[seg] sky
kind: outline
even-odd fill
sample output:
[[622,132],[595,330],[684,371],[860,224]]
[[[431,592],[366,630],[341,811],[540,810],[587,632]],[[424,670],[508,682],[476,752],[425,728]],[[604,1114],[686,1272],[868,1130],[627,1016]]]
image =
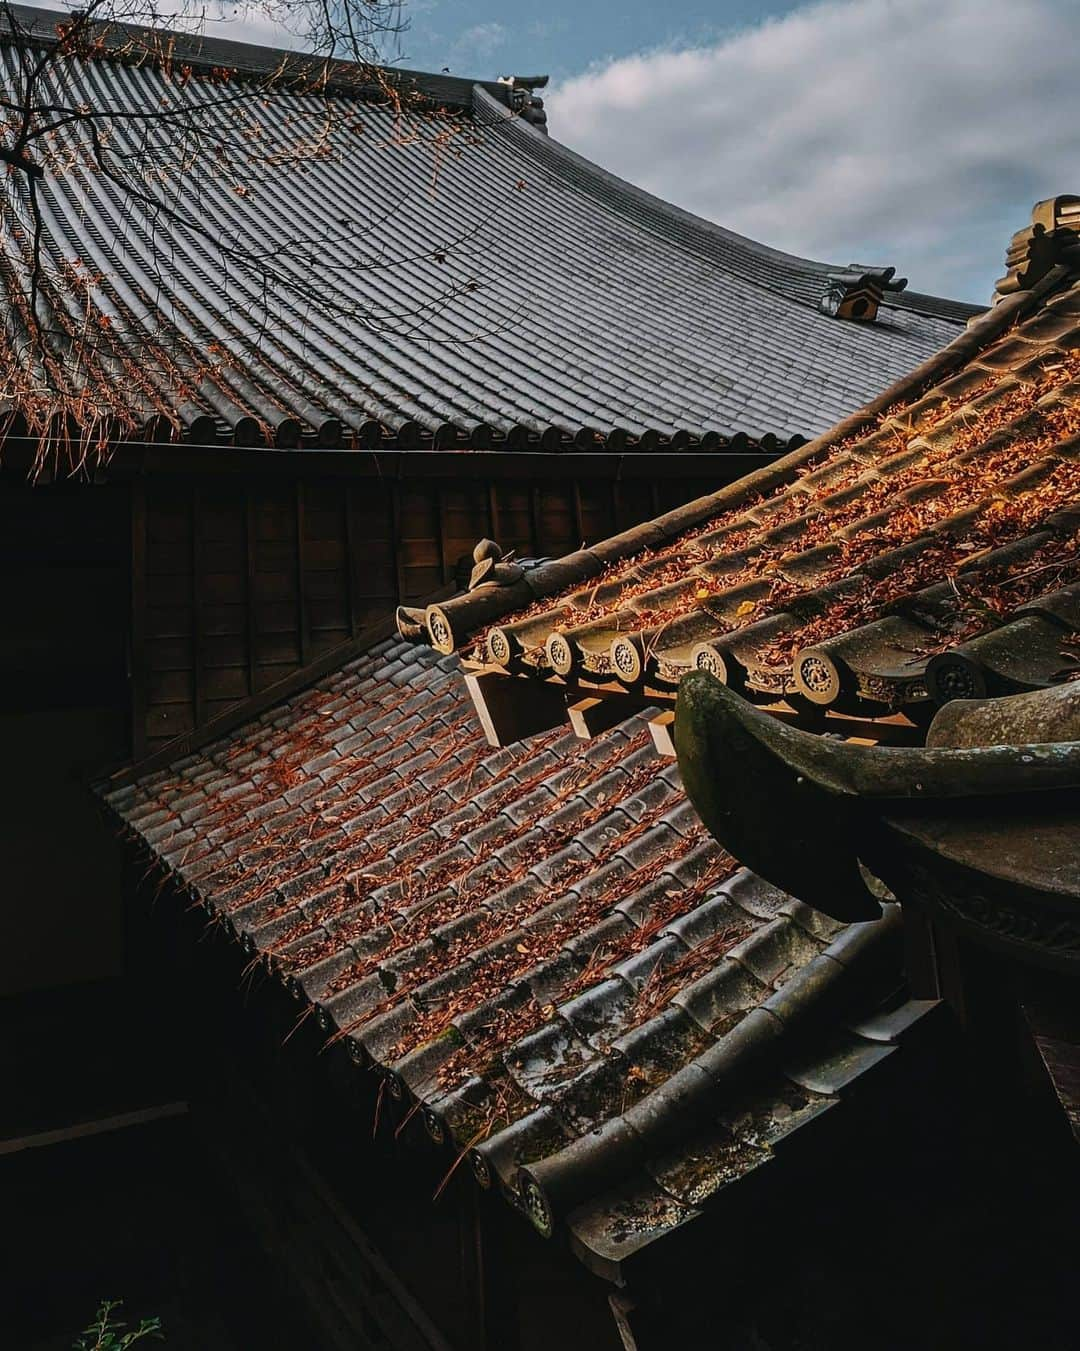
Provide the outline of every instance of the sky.
[[[403,7],[410,27],[387,57],[401,65],[484,78],[507,74],[551,74],[546,96],[550,134],[616,173],[698,214],[786,251],[829,262],[892,265],[917,289],[987,303],[1011,234],[1028,223],[1035,200],[1080,188],[1080,85],[1074,72],[1080,43],[1080,0],[826,0],[822,3],[763,3],[759,0],[542,0],[412,0]],[[241,20],[229,26],[228,36],[268,36],[264,25]]]

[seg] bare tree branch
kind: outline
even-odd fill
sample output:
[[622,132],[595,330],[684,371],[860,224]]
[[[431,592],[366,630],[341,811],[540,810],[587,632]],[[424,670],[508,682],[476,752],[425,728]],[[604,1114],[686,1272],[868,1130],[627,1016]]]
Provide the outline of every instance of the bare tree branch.
[[[292,221],[288,212],[258,202],[278,203],[287,174],[346,164],[357,137],[370,134],[364,111],[375,103],[389,152],[429,154],[432,186],[460,139],[478,134],[467,118],[428,105],[379,61],[381,47],[404,29],[399,0],[248,0],[237,13],[271,20],[302,41],[304,52],[282,55],[273,69],[214,66],[190,53],[207,12],[197,0],[88,0],[46,36],[32,27],[31,13],[3,0],[0,15],[0,174],[8,179],[0,198],[0,286],[11,300],[0,331],[0,406],[22,406],[51,455],[61,448],[71,468],[88,465],[88,435],[130,434],[148,420],[167,419],[180,435],[185,407],[226,417],[238,407],[254,407],[265,435],[270,435],[276,400],[235,368],[235,348],[264,346],[282,380],[302,402],[307,378],[276,333],[301,316],[315,333],[332,319],[362,333],[415,332],[434,310],[478,289],[477,267],[497,236],[500,201],[478,206],[474,220],[421,247],[400,247],[376,228],[407,204],[375,198],[367,217]],[[425,265],[446,281],[417,299],[366,303],[334,279]],[[167,266],[192,274],[212,255],[224,279],[228,310],[202,313],[169,286]],[[100,248],[88,229],[83,257],[72,259],[62,229],[73,208],[112,231]],[[219,211],[222,191],[254,204],[223,229]],[[131,267],[108,265],[131,244]],[[164,305],[172,323],[155,320]]]

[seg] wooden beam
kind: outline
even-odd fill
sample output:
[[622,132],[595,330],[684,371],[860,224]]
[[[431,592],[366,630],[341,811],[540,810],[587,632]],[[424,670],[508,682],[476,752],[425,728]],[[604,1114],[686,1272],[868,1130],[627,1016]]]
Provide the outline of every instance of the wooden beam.
[[817,732],[828,732],[862,744],[907,746],[921,744],[923,733],[902,715],[891,714],[878,718],[850,715],[830,709],[826,710],[823,717],[808,719],[807,715],[784,702],[761,706],[763,710],[786,724]]
[[93,1136],[110,1133],[185,1114],[188,1110],[188,1102],[181,1100],[135,1109],[105,1117],[80,1121],[70,1125],[19,1136],[0,1138],[0,1157],[34,1148],[47,1147]]
[[543,555],[544,551],[541,538],[540,499],[540,487],[534,482],[529,489],[529,511],[530,551],[532,555],[538,557]]
[[355,638],[361,627],[359,616],[359,600],[361,593],[362,581],[357,553],[357,544],[355,522],[355,487],[351,483],[346,486],[344,510],[344,532],[346,553],[345,566],[345,579],[350,637]]
[[499,748],[562,724],[568,719],[564,692],[558,687],[542,682],[522,681],[499,670],[488,670],[482,672],[472,671],[465,673],[465,682],[489,745]]
[[446,586],[453,578],[453,567],[447,556],[446,545],[445,502],[441,484],[434,484],[434,511],[435,541],[440,570],[440,584]]
[[620,1290],[608,1295],[608,1301],[624,1351],[657,1351],[684,1342],[684,1338],[678,1334],[672,1335],[671,1321],[626,1290]]
[[306,588],[305,545],[305,501],[303,480],[299,479],[295,482],[296,541],[297,615],[300,662],[302,667],[307,665],[311,656],[311,640]]
[[131,484],[131,650],[130,700],[131,714],[131,752],[134,760],[141,759],[146,753],[146,722],[148,677],[146,655],[146,583],[147,555],[146,504],[145,481],[137,477]]
[[588,741],[630,717],[640,709],[640,702],[628,696],[611,695],[606,697],[587,697],[571,703],[568,708],[571,727],[578,738]]
[[575,478],[571,484],[574,526],[576,538],[575,548],[585,548],[584,515],[579,480]]
[[[451,1347],[384,1258],[311,1156],[282,1133],[278,1114],[272,1116],[247,1085],[240,1084],[227,1095],[216,1092],[193,1117],[193,1126],[205,1151],[227,1172],[232,1201],[273,1261],[275,1273],[290,1297],[300,1303],[312,1323],[318,1346],[330,1351],[353,1351],[378,1346],[424,1351],[451,1351]],[[224,1142],[233,1137],[241,1129],[249,1146],[235,1167],[229,1164]]]
[[[917,729],[902,719],[893,718],[878,720],[829,714],[823,721],[822,730],[833,731],[849,739],[888,745],[911,745],[917,738]],[[649,720],[649,730],[658,754],[674,759],[676,754],[673,741],[675,710],[666,710]],[[795,710],[782,703],[766,706],[764,710],[781,721],[794,726],[800,725],[803,719]]]
[[[609,482],[615,479],[693,480],[695,484],[730,485],[747,474],[769,468],[780,456],[759,451],[682,453],[624,454],[601,450],[591,452],[379,450],[358,454],[350,449],[278,449],[121,441],[110,446],[109,479],[146,474],[176,477],[202,472],[214,475],[254,475],[290,480],[298,473],[386,481],[423,478],[525,480],[575,477]],[[37,438],[9,437],[5,444],[5,466],[20,472],[30,469],[39,448]]]
[[206,702],[204,665],[205,625],[203,613],[203,552],[201,496],[198,486],[194,486],[191,497],[191,539],[192,607],[192,685],[194,725],[198,726],[206,721]]
[[675,715],[672,709],[661,713],[649,720],[649,730],[657,753],[667,758],[677,758],[673,740],[674,722]]
[[487,485],[489,527],[487,533],[489,538],[501,544],[500,531],[501,527],[497,485],[495,478],[489,478]]
[[258,634],[256,612],[257,574],[257,523],[255,507],[251,490],[245,487],[243,494],[245,519],[246,576],[246,624],[248,696],[254,696],[256,688]]
[[397,586],[397,595],[396,604],[406,604],[411,598],[407,595],[406,577],[402,553],[402,518],[400,485],[395,482],[388,483],[390,514],[390,535],[392,552],[395,563]]
[[936,999],[942,997],[941,981],[937,963],[936,938],[933,922],[930,917],[913,905],[907,904],[902,907],[904,950],[904,962],[908,985],[912,997],[918,999]]

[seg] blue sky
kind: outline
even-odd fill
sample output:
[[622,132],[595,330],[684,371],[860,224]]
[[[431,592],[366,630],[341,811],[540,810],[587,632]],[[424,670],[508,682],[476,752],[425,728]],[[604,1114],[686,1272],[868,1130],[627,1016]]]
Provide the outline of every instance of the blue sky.
[[[707,218],[791,253],[829,262],[892,265],[917,289],[987,303],[1011,234],[1027,224],[1034,201],[1080,189],[1080,83],[1074,70],[1080,45],[1080,0],[713,0],[501,0],[405,0],[411,28],[401,38],[397,64],[486,78],[508,73],[552,75],[546,96],[551,134],[619,175]],[[275,30],[250,13],[227,28],[229,36],[275,41]]]
[[596,63],[662,47],[686,47],[716,43],[735,30],[797,7],[789,3],[762,4],[759,0],[668,0],[667,4],[650,0],[531,0],[505,0],[501,4],[483,0],[412,0],[403,7],[411,25],[400,41],[405,65],[437,70],[448,64],[455,74],[487,76],[504,73],[548,73],[557,81],[577,74]]

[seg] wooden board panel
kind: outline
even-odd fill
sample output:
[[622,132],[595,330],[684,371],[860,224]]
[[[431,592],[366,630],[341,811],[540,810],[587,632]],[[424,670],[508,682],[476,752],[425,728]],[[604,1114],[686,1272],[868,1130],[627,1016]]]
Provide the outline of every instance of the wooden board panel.
[[196,550],[193,490],[188,483],[178,489],[160,482],[149,484],[146,491],[146,562],[144,583],[145,689],[143,725],[148,746],[153,739],[176,734],[196,724],[194,644],[199,640],[194,569]]
[[609,483],[604,482],[586,481],[577,484],[580,526],[583,539],[586,544],[595,544],[609,537],[617,531],[612,504],[612,496]]
[[535,499],[535,514],[537,537],[537,551],[542,556],[558,557],[581,546],[582,541],[577,524],[572,481],[559,483],[545,482],[537,485]]
[[148,681],[148,701],[151,708],[160,704],[189,703],[192,698],[192,672],[188,669],[150,670]]
[[207,706],[218,701],[234,701],[247,697],[248,687],[246,666],[235,666],[207,666],[204,670],[203,676]]
[[334,629],[347,634],[349,627],[346,602],[346,597],[342,594],[308,600],[308,608],[309,624],[311,631]]
[[533,555],[535,548],[531,520],[531,490],[528,484],[518,481],[496,482],[492,486],[494,538],[506,552],[513,550],[520,556]]
[[296,615],[297,580],[295,574],[295,556],[289,570],[267,571],[256,570],[254,585],[253,602],[257,607],[264,603],[278,603],[288,605],[295,625]]
[[148,708],[146,720],[146,734],[148,747],[151,751],[154,746],[193,728],[195,724],[192,704],[189,700],[182,703],[153,705]]
[[[199,710],[199,723],[211,716],[207,668],[220,660],[213,641],[217,636],[242,634],[245,630],[247,604],[246,493],[244,484],[220,480],[204,480],[198,485],[199,531],[198,564],[199,659],[202,667],[201,694],[205,706]],[[246,681],[241,698],[251,692]],[[246,653],[237,660],[246,661]]]
[[[178,637],[191,638],[193,619],[190,605],[184,606],[162,606],[149,604],[146,611],[146,632],[149,638]],[[155,579],[150,577],[147,585],[152,586]]]
[[410,484],[401,487],[399,499],[397,554],[400,593],[403,600],[420,599],[443,585],[443,559],[437,486]]
[[441,487],[442,530],[441,535],[444,576],[450,581],[463,567],[466,578],[472,565],[472,550],[478,539],[492,535],[490,495],[487,482],[482,481],[466,481],[459,484],[448,484]]
[[637,475],[616,483],[604,474],[575,480],[569,458],[564,475],[530,480],[520,463],[499,462],[501,473],[362,481],[325,478],[299,469],[296,476],[148,480],[146,550],[140,619],[146,672],[142,681],[148,704],[137,724],[157,745],[170,729],[188,729],[271,685],[367,627],[390,616],[399,601],[418,602],[451,581],[479,538],[488,535],[519,556],[556,556],[601,539],[714,487],[713,483],[673,478],[661,483]]
[[226,634],[209,633],[206,637],[205,662],[208,669],[221,666],[242,666],[246,668],[248,651],[246,633]]
[[295,568],[296,558],[295,532],[289,540],[271,540],[256,538],[255,556],[257,571],[263,574],[277,574],[292,575]]
[[0,688],[9,714],[35,710],[122,707],[128,704],[127,670],[132,657],[131,641],[135,634],[129,603],[129,561],[133,544],[127,486],[62,483],[39,487],[0,472]]
[[612,484],[613,506],[617,533],[650,518],[656,514],[653,508],[651,485],[645,480],[622,480]]
[[156,638],[148,635],[145,641],[145,660],[147,672],[154,670],[188,670],[190,663],[190,655],[189,634],[176,638]]
[[295,660],[277,663],[267,660],[260,660],[256,673],[256,692],[268,689],[299,666],[299,662]]
[[302,656],[308,661],[351,635],[350,582],[347,551],[346,495],[339,488],[315,481],[305,482],[303,516],[304,544],[301,562],[303,579],[304,615],[307,647]]
[[190,608],[193,598],[193,582],[190,570],[186,572],[161,574],[153,572],[149,573],[146,599],[148,604],[155,607],[174,609],[183,609]]
[[699,497],[715,491],[721,484],[715,480],[689,479],[680,481],[668,480],[657,480],[657,494],[658,510],[662,512],[676,508]]
[[357,609],[356,616],[359,628],[365,628],[376,624],[393,615],[396,605],[395,601],[388,602],[378,598],[367,600],[362,600]]

